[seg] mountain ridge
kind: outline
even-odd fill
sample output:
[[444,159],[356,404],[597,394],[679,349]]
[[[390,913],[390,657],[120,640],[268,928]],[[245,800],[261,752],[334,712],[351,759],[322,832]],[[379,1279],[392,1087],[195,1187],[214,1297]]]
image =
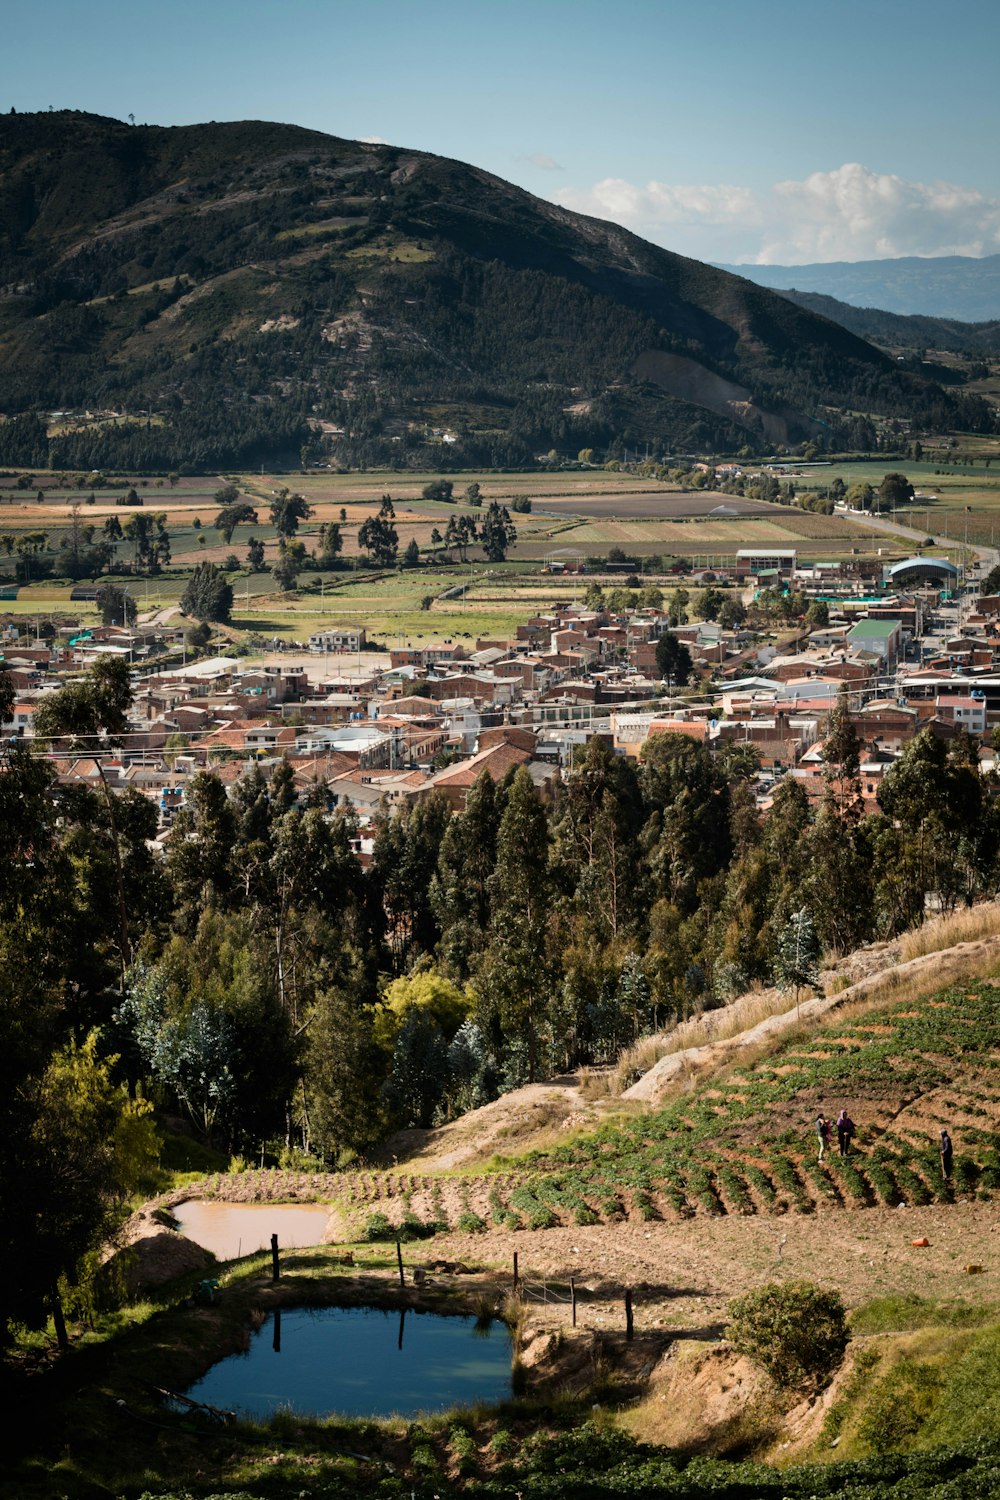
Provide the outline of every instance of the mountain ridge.
[[[648,243],[619,226],[559,208],[473,166],[407,148],[348,141],[296,126],[252,121],[170,127],[132,126],[102,116],[58,112],[0,117],[0,412],[0,462],[63,467],[171,467],[310,458],[352,464],[530,464],[540,451],[651,445],[654,451],[757,451],[810,439],[873,448],[880,424],[950,426],[992,422],[991,413],[906,372],[851,332],[756,285]],[[103,425],[48,434],[42,412],[84,407],[111,414]]]
[[719,268],[771,289],[786,289],[830,296],[852,306],[876,308],[899,315],[918,315],[973,323],[1000,320],[1000,254],[985,256],[898,257],[879,260],[820,262],[798,265],[717,264]]

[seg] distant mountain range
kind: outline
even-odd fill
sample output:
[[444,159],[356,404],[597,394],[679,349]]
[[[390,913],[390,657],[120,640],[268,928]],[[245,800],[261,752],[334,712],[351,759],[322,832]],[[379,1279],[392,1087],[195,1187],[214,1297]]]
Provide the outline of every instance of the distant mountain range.
[[724,265],[719,267],[764,287],[825,294],[853,306],[874,308],[898,314],[921,315],[974,323],[1000,319],[1000,254],[981,258],[957,256],[925,258],[911,257],[855,262],[838,262],[791,266],[777,265]]
[[[654,246],[617,226],[567,211],[473,167],[406,148],[349,141],[288,125],[249,121],[169,128],[138,126],[75,111],[0,116],[0,415],[0,464],[169,469],[312,461],[407,467],[531,464],[539,453],[648,447],[653,452],[760,452],[812,438],[844,446],[871,448],[880,422],[897,421],[902,429],[992,428],[994,415],[984,402],[942,389],[834,323],[744,279]],[[64,414],[51,436],[46,421],[54,408]]]
[[784,289],[781,294],[797,304],[832,320],[859,336],[882,346],[905,349],[932,349],[990,356],[1000,355],[1000,319],[987,322],[969,323],[956,320],[918,315],[900,315],[875,308],[855,307],[823,294]]

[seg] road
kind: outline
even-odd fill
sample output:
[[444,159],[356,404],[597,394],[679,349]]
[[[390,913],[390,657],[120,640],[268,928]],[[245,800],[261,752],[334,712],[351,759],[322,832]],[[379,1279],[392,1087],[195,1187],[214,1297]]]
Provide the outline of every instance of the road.
[[[917,545],[923,545],[927,534],[924,530],[916,530],[899,522],[873,516],[865,512],[845,508],[842,513],[870,528],[887,534],[900,536]],[[985,570],[992,568],[1000,561],[1000,549],[990,548],[970,542],[967,544],[969,551],[974,552]],[[958,538],[949,538],[948,546],[967,545]]]

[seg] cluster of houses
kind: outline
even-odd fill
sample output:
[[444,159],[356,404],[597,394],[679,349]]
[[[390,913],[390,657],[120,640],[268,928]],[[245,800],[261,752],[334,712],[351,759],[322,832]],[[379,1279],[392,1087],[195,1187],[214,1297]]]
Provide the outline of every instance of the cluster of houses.
[[955,591],[947,562],[933,568],[922,558],[890,570],[878,581],[797,567],[794,553],[738,565],[729,581],[748,600],[754,588],[793,586],[827,603],[828,623],[810,629],[800,623],[762,633],[701,620],[673,627],[700,669],[698,686],[670,694],[656,667],[657,641],[671,623],[664,610],[646,609],[620,614],[563,602],[526,619],[511,638],[373,650],[360,628],[319,631],[291,664],[226,656],[186,661],[181,631],[170,625],[106,628],[32,644],[8,625],[0,646],[16,692],[11,716],[0,728],[3,737],[31,741],[38,702],[102,654],[129,655],[135,696],[129,733],[101,752],[40,745],[61,782],[132,787],[157,803],[161,834],[169,829],[194,774],[207,768],[232,785],[254,763],[265,770],[286,761],[301,797],[323,785],[327,806],[352,810],[364,834],[375,819],[438,792],[458,811],[479,774],[501,780],[513,767],[526,766],[541,799],[555,799],[575,751],[595,734],[622,756],[639,757],[650,735],[672,731],[691,735],[716,750],[734,743],[752,745],[760,762],[758,800],[766,807],[778,777],[791,773],[818,799],[824,788],[823,740],[830,712],[844,689],[864,751],[861,788],[873,805],[881,778],[913,736],[926,726],[947,739],[967,731],[981,739],[983,762],[993,766],[988,729],[1000,721],[1000,598],[969,596],[951,611],[941,602]]

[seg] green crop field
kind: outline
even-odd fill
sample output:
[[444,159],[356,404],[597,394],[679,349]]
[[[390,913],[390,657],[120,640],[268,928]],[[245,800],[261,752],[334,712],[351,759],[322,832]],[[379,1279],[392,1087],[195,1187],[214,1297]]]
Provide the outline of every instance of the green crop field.
[[[457,503],[424,500],[421,492],[432,476],[384,472],[346,475],[312,471],[298,475],[222,474],[134,481],[146,510],[163,511],[171,542],[171,564],[149,580],[130,575],[128,541],[117,546],[117,565],[144,614],[178,605],[189,571],[200,561],[244,560],[250,535],[264,542],[266,565],[274,562],[278,540],[266,510],[276,490],[284,482],[304,493],[314,512],[298,533],[309,552],[318,548],[320,525],[341,525],[345,569],[325,575],[302,573],[298,591],[275,592],[270,574],[234,573],[234,628],[299,641],[323,624],[363,624],[373,640],[418,642],[510,634],[523,617],[527,596],[510,594],[515,582],[532,584],[531,608],[583,593],[582,580],[547,580],[539,572],[544,559],[569,555],[600,558],[618,546],[648,579],[661,576],[662,559],[683,558],[707,567],[724,566],[744,546],[796,547],[803,561],[902,556],[910,549],[905,539],[873,531],[856,520],[681,488],[646,477],[597,470],[560,473],[460,476],[454,480]],[[33,475],[31,491],[19,490],[14,475],[0,479],[0,582],[15,578],[17,540],[27,532],[45,531],[48,556],[53,557],[78,505],[81,522],[100,530],[112,514],[124,523],[133,512],[121,506],[122,489],[90,491],[63,475]],[[487,567],[476,544],[464,566],[431,540],[457,514],[482,515],[466,503],[463,491],[477,477],[485,503],[530,498],[534,509],[513,514],[519,537],[506,564]],[[970,540],[988,539],[999,484],[981,464],[976,473],[949,472],[929,524],[950,520],[951,544],[967,520]],[[384,494],[393,495],[400,549],[416,539],[426,566],[374,577],[358,555],[359,524],[377,509]],[[95,620],[93,605],[70,600],[67,580],[48,579],[26,584],[2,612],[8,618],[37,616],[76,624]],[[230,478],[258,509],[260,524],[239,527],[228,545],[213,528],[217,489]],[[844,479],[867,478],[877,484],[885,465],[842,465]],[[795,478],[802,489],[828,483],[836,470],[821,468]],[[465,582],[468,597],[443,601],[441,594]],[[927,465],[912,465],[917,486],[923,487]],[[721,516],[711,513],[723,504],[747,513]]]
[[[952,1202],[957,1195],[1000,1189],[1000,1160],[996,1144],[1000,1115],[1000,987],[979,980],[926,998],[875,1006],[857,1019],[832,1020],[778,1043],[770,1054],[731,1069],[654,1111],[612,1118],[602,1128],[553,1147],[496,1163],[496,1171],[477,1180],[469,1198],[477,1212],[500,1227],[542,1229],[563,1225],[688,1219],[694,1216],[751,1215]],[[814,1122],[820,1109],[832,1118],[845,1106],[859,1129],[853,1151],[843,1160],[834,1146],[819,1164]],[[385,1178],[363,1172],[349,1185],[350,1200],[377,1205],[387,1193]],[[947,1124],[957,1145],[952,1184],[942,1181],[937,1149],[938,1131]],[[431,1183],[412,1178],[411,1188]]]

